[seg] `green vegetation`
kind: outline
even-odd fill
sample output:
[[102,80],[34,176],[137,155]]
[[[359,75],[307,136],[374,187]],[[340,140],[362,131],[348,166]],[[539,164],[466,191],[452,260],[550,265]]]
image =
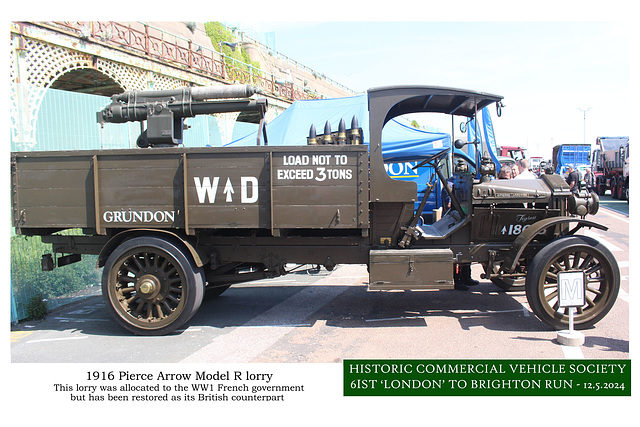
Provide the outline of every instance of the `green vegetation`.
[[[236,44],[235,49],[223,43],[237,43],[237,40],[233,32],[227,29],[224,25],[219,22],[206,22],[204,25],[207,36],[209,36],[215,49],[222,52],[225,56],[225,64],[230,67],[239,68],[246,72],[256,75],[260,75],[260,63],[257,61],[252,61],[245,49],[242,48],[241,44]],[[245,66],[245,64],[251,65],[253,68]]]
[[31,298],[26,308],[27,316],[27,320],[39,320],[44,318],[47,313],[47,309],[45,301],[42,295],[39,294]]
[[47,272],[42,271],[41,264],[41,255],[51,251],[51,246],[43,243],[39,237],[11,236],[11,275],[12,291],[15,298],[19,313],[21,318],[37,318],[45,304],[44,299],[50,300],[78,292],[92,285],[99,284],[101,280],[101,271],[96,268],[96,256],[84,256],[82,261]]

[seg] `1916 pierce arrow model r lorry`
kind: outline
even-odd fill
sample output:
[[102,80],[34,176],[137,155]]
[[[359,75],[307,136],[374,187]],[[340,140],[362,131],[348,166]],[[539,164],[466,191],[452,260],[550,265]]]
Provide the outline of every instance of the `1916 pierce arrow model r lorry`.
[[[385,172],[381,150],[382,126],[397,115],[419,112],[434,112],[458,116],[469,123],[483,107],[496,103],[500,109],[501,96],[441,87],[404,86],[369,89],[369,144],[363,144],[363,131],[354,119],[350,128],[317,135],[313,126],[306,146],[269,146],[263,126],[267,100],[252,98],[255,90],[249,86],[187,88],[165,91],[126,92],[112,97],[112,103],[97,115],[100,123],[148,122],[138,141],[139,149],[61,152],[12,152],[12,215],[17,234],[42,236],[43,241],[52,244],[54,255],[43,255],[44,270],[78,261],[82,254],[96,254],[103,270],[102,291],[108,310],[123,327],[139,335],[164,335],[185,324],[199,308],[205,293],[219,294],[235,283],[283,275],[288,263],[324,265],[329,271],[337,264],[368,264],[371,289],[453,289],[455,265],[481,263],[487,278],[504,289],[524,286],[531,309],[544,322],[558,329],[568,325],[568,309],[558,305],[559,278],[570,272],[583,272],[579,285],[585,292],[585,302],[574,315],[575,328],[587,328],[602,319],[613,307],[620,285],[620,272],[611,252],[596,240],[575,233],[582,227],[607,228],[584,218],[598,211],[598,198],[593,194],[572,195],[564,180],[556,174],[529,180],[493,180],[495,164],[479,154],[476,164],[456,163],[451,188],[444,173],[451,147],[423,160],[434,168],[451,199],[451,209],[432,225],[420,223],[421,206],[415,209],[416,183],[392,180]],[[260,125],[256,147],[186,148],[180,146],[184,117],[232,111],[253,116]],[[82,229],[81,235],[58,234],[65,229]]]

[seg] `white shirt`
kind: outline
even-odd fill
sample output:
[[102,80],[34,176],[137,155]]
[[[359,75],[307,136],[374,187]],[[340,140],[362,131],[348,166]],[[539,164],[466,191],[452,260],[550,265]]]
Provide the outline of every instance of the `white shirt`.
[[517,175],[514,179],[536,179],[537,177],[531,171],[527,170],[526,170]]

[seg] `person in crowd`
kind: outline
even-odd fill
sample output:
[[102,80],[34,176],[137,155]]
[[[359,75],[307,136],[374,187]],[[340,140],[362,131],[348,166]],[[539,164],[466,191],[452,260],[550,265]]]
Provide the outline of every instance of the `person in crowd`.
[[517,168],[519,172],[519,174],[515,177],[513,178],[518,179],[535,179],[536,177],[529,169],[529,161],[525,158],[521,159],[517,162]]
[[498,179],[510,179],[513,177],[512,174],[512,170],[511,166],[507,165],[502,165],[498,174]]
[[568,165],[567,170],[567,176],[566,181],[570,188],[572,193],[577,194],[580,190],[580,175],[578,171],[574,169],[573,165]]
[[537,172],[537,175],[540,176],[544,174],[547,167],[547,163],[544,161],[543,160],[540,164],[539,168]]
[[589,192],[595,191],[595,176],[588,167],[585,171],[585,174],[584,179],[586,187]]

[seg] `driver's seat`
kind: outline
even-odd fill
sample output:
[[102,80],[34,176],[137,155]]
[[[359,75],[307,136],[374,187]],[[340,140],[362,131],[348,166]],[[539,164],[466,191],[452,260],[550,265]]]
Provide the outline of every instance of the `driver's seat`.
[[442,239],[450,235],[467,222],[460,213],[455,210],[451,209],[438,221],[430,225],[423,225],[415,228],[420,232],[420,237],[429,240]]

